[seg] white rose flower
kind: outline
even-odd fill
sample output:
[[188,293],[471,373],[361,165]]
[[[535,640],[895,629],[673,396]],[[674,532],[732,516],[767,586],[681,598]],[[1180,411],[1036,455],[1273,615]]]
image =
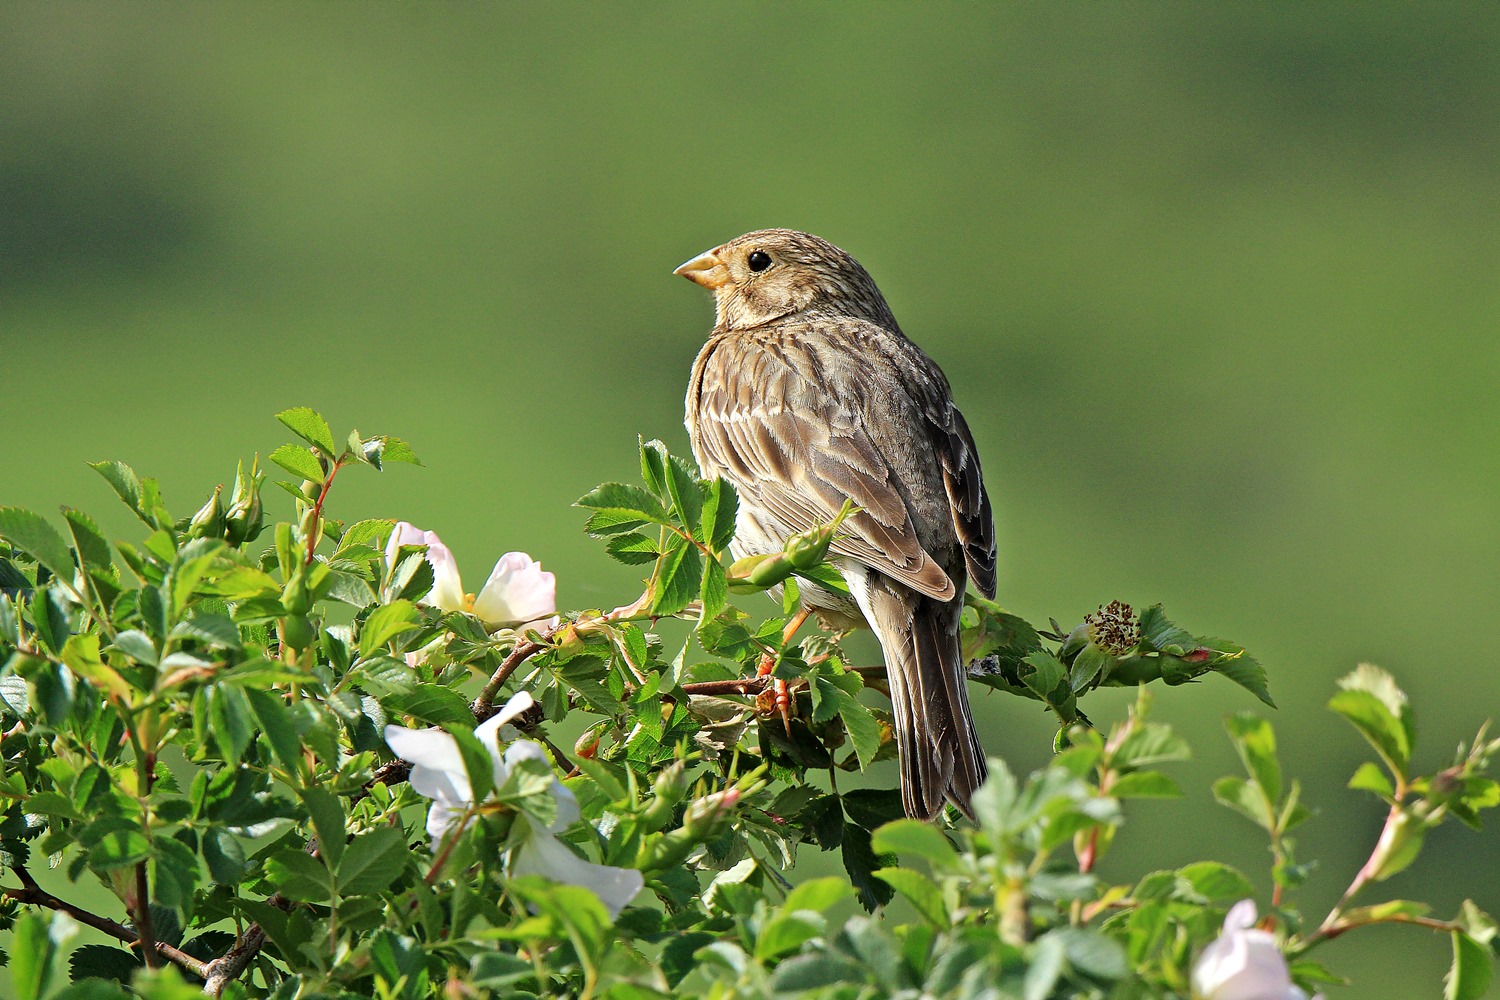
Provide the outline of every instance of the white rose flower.
[[[525,825],[525,841],[510,852],[506,869],[513,875],[540,875],[557,882],[584,887],[596,894],[614,919],[645,884],[640,871],[596,864],[580,858],[554,835],[581,818],[576,796],[554,777],[551,792],[556,802],[556,817],[545,828],[522,813],[515,820]],[[455,739],[438,728],[418,730],[388,725],[383,733],[390,748],[413,766],[408,781],[418,793],[433,800],[426,823],[431,849],[436,852],[474,806],[472,789]],[[530,693],[522,692],[511,698],[501,711],[475,729],[475,735],[491,753],[495,787],[502,786],[513,768],[526,759],[548,761],[541,745],[531,740],[514,740],[501,752],[501,739],[517,732],[508,724],[535,705]]]
[[[1220,937],[1206,947],[1195,964],[1191,979],[1193,994],[1199,1000],[1308,1000],[1307,993],[1291,982],[1287,964],[1274,935],[1267,931],[1255,928],[1257,910],[1254,901],[1246,899],[1236,904],[1226,916]],[[1311,1000],[1322,1000],[1320,994]]]
[[553,615],[556,609],[556,582],[554,574],[542,570],[541,565],[523,552],[509,552],[502,556],[477,594],[465,593],[454,556],[435,532],[424,531],[404,521],[396,523],[386,547],[387,564],[393,564],[402,545],[423,545],[427,546],[426,559],[434,571],[434,586],[424,602],[446,611],[459,611],[474,614],[490,629],[527,623]]

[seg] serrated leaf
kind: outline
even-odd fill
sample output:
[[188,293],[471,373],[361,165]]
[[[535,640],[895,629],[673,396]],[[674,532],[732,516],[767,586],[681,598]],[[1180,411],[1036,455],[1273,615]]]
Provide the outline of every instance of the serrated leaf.
[[202,851],[211,875],[215,882],[231,886],[237,885],[247,868],[246,857],[242,846],[232,833],[220,826],[206,830],[203,836]]
[[714,620],[725,608],[728,594],[726,573],[722,564],[716,559],[707,559],[703,572],[699,596],[701,607],[699,622],[700,627]]
[[109,544],[93,519],[81,510],[63,505],[61,510],[68,525],[80,563],[88,570],[100,572],[108,578],[114,578],[117,574],[111,557]]
[[697,548],[684,539],[677,537],[671,541],[668,551],[658,561],[652,589],[651,614],[659,616],[672,615],[682,610],[699,594],[702,576],[702,561]]
[[262,734],[269,742],[273,752],[289,775],[295,777],[300,774],[302,765],[302,744],[290,712],[279,695],[259,690],[245,690],[243,693],[255,717],[259,721]]
[[780,906],[784,911],[807,910],[822,912],[851,896],[852,890],[848,883],[837,877],[828,876],[809,880],[794,888]]
[[716,479],[704,485],[703,496],[701,537],[715,554],[727,551],[735,533],[738,498],[734,487],[722,479]]
[[1149,771],[1139,771],[1123,775],[1110,785],[1108,794],[1117,798],[1179,798],[1183,793],[1173,778],[1159,772]]
[[765,961],[794,950],[806,942],[822,934],[825,928],[825,921],[817,915],[794,911],[780,913],[766,921],[756,940],[755,953],[756,958]]
[[418,627],[422,619],[422,613],[411,601],[399,599],[375,609],[368,617],[361,628],[358,645],[360,656],[364,658],[372,656],[396,636]]
[[622,533],[610,535],[605,544],[605,552],[616,560],[629,565],[638,565],[655,561],[660,555],[657,540],[640,533],[632,531],[626,531]]
[[302,790],[300,794],[313,824],[318,840],[320,852],[330,868],[336,868],[344,852],[346,839],[345,816],[343,808],[337,796],[323,788],[311,787]]
[[153,527],[157,525],[143,505],[143,489],[139,478],[131,467],[118,461],[103,461],[86,464],[106,479],[123,502],[143,521]]
[[190,900],[198,881],[199,867],[196,853],[174,837],[159,835],[152,838],[152,853],[150,872],[153,901],[167,907],[180,907]]
[[667,455],[667,485],[674,509],[683,527],[701,541],[703,498],[692,471],[677,456]]
[[389,827],[382,827],[355,837],[349,844],[337,866],[337,882],[340,893],[346,896],[378,893],[386,890],[405,869],[409,855],[402,832]]
[[1238,713],[1227,718],[1225,724],[1234,745],[1251,778],[1262,790],[1267,800],[1273,804],[1280,801],[1282,790],[1281,770],[1276,755],[1276,742],[1273,728],[1267,720],[1249,713]]
[[66,542],[53,526],[42,516],[24,508],[12,506],[0,506],[0,539],[6,540],[16,549],[26,553],[61,580],[71,582],[73,576],[74,564]]
[[1389,801],[1394,799],[1395,789],[1386,773],[1375,763],[1367,761],[1358,768],[1348,783],[1348,788],[1369,791]]
[[1397,775],[1404,775],[1409,760],[1414,739],[1414,727],[1406,697],[1385,672],[1368,664],[1364,664],[1338,682],[1342,689],[1327,703],[1330,709],[1345,717],[1372,745]]
[[639,487],[618,483],[604,483],[574,502],[577,506],[617,516],[668,525],[667,513],[657,498]]
[[875,877],[884,881],[909,900],[917,911],[937,928],[946,930],[951,922],[940,891],[936,885],[924,875],[912,869],[894,867],[879,870],[873,873]]
[[850,881],[858,894],[861,905],[867,910],[872,912],[878,907],[886,904],[894,897],[894,888],[888,883],[873,876],[878,868],[893,867],[897,859],[892,855],[879,855],[872,849],[870,834],[865,828],[850,823],[845,828],[841,849],[841,857]]
[[155,667],[159,661],[159,653],[149,636],[138,630],[131,629],[117,633],[112,643],[114,648],[142,664]]
[[[324,471],[317,458],[309,449],[294,444],[287,444],[279,447],[269,455],[270,460],[294,475],[315,482],[322,482],[325,475]],[[299,496],[301,491],[294,490]]]
[[330,898],[331,890],[329,872],[324,864],[301,850],[285,848],[271,855],[265,862],[266,877],[285,898],[303,902],[325,902]]
[[1224,777],[1215,782],[1212,788],[1215,799],[1221,804],[1233,809],[1263,828],[1269,831],[1274,828],[1275,818],[1271,812],[1270,805],[1257,787],[1247,780],[1236,777]]
[[1454,931],[1451,935],[1453,950],[1453,962],[1444,979],[1444,1000],[1479,1000],[1488,989],[1492,974],[1492,953],[1489,947],[1481,944],[1462,932]]
[[276,418],[293,432],[307,442],[320,448],[328,458],[333,459],[338,453],[331,430],[326,420],[316,411],[308,407],[294,407],[276,414]]
[[872,840],[872,847],[876,852],[903,855],[914,855],[924,858],[937,868],[944,869],[952,867],[957,861],[957,853],[946,837],[930,823],[911,819],[899,819],[883,825],[875,831]]

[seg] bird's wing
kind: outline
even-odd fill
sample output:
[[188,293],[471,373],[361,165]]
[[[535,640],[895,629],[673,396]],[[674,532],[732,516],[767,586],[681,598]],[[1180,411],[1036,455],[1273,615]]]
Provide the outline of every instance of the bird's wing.
[[892,470],[854,410],[839,403],[817,377],[817,360],[804,351],[770,350],[749,338],[726,338],[706,347],[695,373],[696,414],[694,436],[702,460],[725,471],[749,504],[772,514],[791,535],[833,520],[847,497],[861,510],[845,521],[830,551],[856,560],[930,597],[947,601],[956,594],[953,580],[922,546]]
[[938,451],[957,536],[963,547],[970,578],[976,588],[988,598],[995,597],[997,550],[992,508],[983,480],[976,447],[966,421],[945,393],[945,402],[933,423],[935,436],[940,443]]

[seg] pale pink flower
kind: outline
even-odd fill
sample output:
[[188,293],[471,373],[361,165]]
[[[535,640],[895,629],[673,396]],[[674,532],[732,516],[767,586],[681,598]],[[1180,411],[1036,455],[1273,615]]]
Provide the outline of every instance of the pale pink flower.
[[[1193,996],[1199,1000],[1308,1000],[1307,993],[1292,983],[1286,961],[1274,935],[1267,931],[1255,928],[1257,913],[1255,902],[1247,899],[1236,904],[1227,914],[1220,937],[1206,947],[1195,964],[1191,978]],[[1322,1000],[1320,994],[1311,1000]]]
[[477,594],[465,593],[454,556],[435,532],[424,531],[406,522],[397,522],[386,548],[387,564],[393,564],[402,545],[426,545],[426,558],[434,572],[434,585],[423,602],[446,611],[458,611],[473,614],[489,628],[512,627],[553,615],[556,609],[556,582],[554,574],[542,570],[540,564],[524,552],[509,552],[502,556]]

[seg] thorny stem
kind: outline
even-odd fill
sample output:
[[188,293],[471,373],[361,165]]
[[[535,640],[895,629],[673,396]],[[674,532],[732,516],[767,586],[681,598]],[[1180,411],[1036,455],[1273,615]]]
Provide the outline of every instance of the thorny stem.
[[316,547],[321,537],[321,512],[335,476],[344,463],[344,456],[334,460],[323,482],[317,499],[312,510],[311,527],[308,533],[307,548],[304,565],[309,566],[314,562]]
[[571,627],[580,632],[606,624],[630,619],[639,616],[650,603],[650,590],[640,596],[636,601],[594,618],[572,622],[564,622],[542,634],[542,642],[524,640],[518,643],[493,674],[476,700],[472,703],[471,708],[479,721],[484,721],[494,714],[493,703],[500,689],[509,678],[526,660],[547,648],[547,644],[558,634]]

